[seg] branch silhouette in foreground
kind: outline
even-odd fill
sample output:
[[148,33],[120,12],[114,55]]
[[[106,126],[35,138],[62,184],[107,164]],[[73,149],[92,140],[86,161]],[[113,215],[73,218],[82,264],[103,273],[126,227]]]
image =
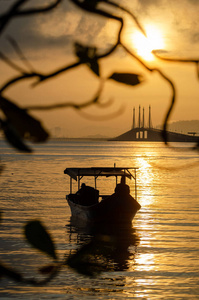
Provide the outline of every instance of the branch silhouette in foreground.
[[[0,50],[0,58],[8,65],[18,72],[18,75],[8,79],[0,88],[0,107],[5,117],[0,120],[1,127],[7,140],[14,147],[22,151],[31,152],[30,147],[25,144],[24,140],[30,140],[34,142],[43,142],[48,138],[48,134],[39,120],[34,119],[29,113],[29,111],[40,110],[50,110],[71,107],[79,111],[83,108],[93,105],[102,105],[100,98],[106,81],[113,80],[121,84],[135,86],[145,81],[142,74],[127,73],[125,72],[118,73],[114,71],[106,78],[101,78],[100,61],[114,54],[119,47],[123,49],[126,53],[139,62],[142,67],[149,72],[157,72],[164,81],[168,83],[172,93],[168,110],[163,123],[163,137],[165,144],[168,144],[167,133],[168,122],[172,111],[176,102],[176,90],[174,82],[159,68],[152,68],[132,51],[125,46],[122,42],[122,37],[124,26],[125,14],[131,17],[140,32],[146,35],[144,28],[135,15],[123,6],[112,1],[104,0],[87,0],[83,1],[77,0],[69,0],[76,6],[83,10],[85,13],[96,14],[103,18],[116,21],[120,24],[117,35],[117,41],[107,50],[103,51],[94,46],[84,45],[78,42],[74,41],[74,53],[76,57],[76,61],[48,73],[42,72],[36,72],[26,58],[20,47],[13,37],[7,37],[21,61],[25,64],[25,68],[20,66],[14,62],[2,52]],[[80,104],[72,102],[58,103],[47,105],[28,106],[21,108],[17,105],[15,101],[7,98],[5,94],[8,89],[21,82],[27,80],[34,80],[33,86],[34,88],[43,82],[56,77],[64,73],[79,67],[82,65],[86,65],[94,75],[98,77],[100,87],[93,98]],[[41,13],[46,13],[55,9],[63,0],[56,1],[43,7],[24,9],[22,5],[30,1],[24,0],[15,2],[5,14],[0,16],[0,34],[5,31],[8,23],[12,21],[17,17],[30,16]],[[194,63],[197,65],[197,76],[199,73],[199,59],[185,59],[181,60],[177,58],[165,58],[156,51],[152,53],[158,58],[169,62]],[[116,116],[123,111],[120,108],[116,113],[109,117]],[[109,12],[109,8],[115,9],[118,14]],[[23,127],[21,122],[24,122],[25,131],[20,129]],[[104,8],[99,8],[100,3],[104,4]],[[194,148],[196,150],[199,146],[199,141]],[[82,115],[89,117],[90,116],[82,112]],[[30,125],[26,127],[30,119]],[[123,17],[119,16],[123,12]],[[114,104],[107,101],[106,106],[109,103]],[[109,115],[104,118],[108,119]],[[23,115],[24,121],[21,119]]]
[[[175,83],[159,68],[152,68],[133,51],[128,48],[122,41],[124,30],[125,15],[128,15],[133,21],[138,30],[146,35],[144,28],[139,20],[134,13],[113,1],[105,0],[67,0],[86,14],[94,14],[106,19],[114,21],[119,24],[116,41],[106,50],[102,49],[75,41],[73,41],[75,61],[56,68],[48,72],[37,72],[29,61],[15,38],[9,36],[8,40],[12,46],[23,66],[20,65],[14,61],[0,49],[0,59],[15,71],[15,76],[8,77],[5,83],[0,83],[0,108],[1,112],[0,123],[0,130],[3,131],[5,137],[12,146],[20,151],[31,152],[32,148],[25,141],[38,142],[45,142],[49,136],[47,130],[43,127],[42,122],[31,115],[31,111],[39,111],[66,108],[70,107],[91,118],[81,110],[94,105],[101,107],[113,106],[115,101],[108,101],[105,103],[101,101],[102,95],[106,82],[111,81],[133,87],[144,83],[145,79],[143,75],[132,72],[118,72],[113,69],[107,77],[102,77],[100,62],[105,58],[110,57],[120,48],[133,59],[137,61],[144,70],[150,73],[155,72],[167,83],[171,91],[170,104],[165,116],[163,123],[163,136],[165,144],[168,145],[167,132],[168,122],[176,102],[176,90]],[[24,107],[20,107],[15,99],[8,98],[6,93],[12,86],[13,90],[17,84],[26,81],[31,81],[32,87],[35,88],[43,82],[56,78],[62,74],[78,68],[84,64],[99,81],[98,88],[94,96],[80,104],[72,101],[68,101],[61,103],[34,105],[27,105]],[[79,253],[67,260],[59,260],[56,253],[55,246],[49,234],[40,221],[36,220],[28,223],[25,227],[25,236],[32,246],[45,253],[53,260],[52,264],[41,268],[41,273],[47,274],[44,280],[38,281],[34,279],[26,279],[17,271],[3,264],[0,267],[1,276],[7,276],[18,282],[24,282],[28,284],[39,285],[45,284],[55,277],[63,265],[68,265],[81,271],[85,269],[85,265],[81,264],[79,258],[88,253],[88,246],[83,247]],[[49,12],[53,13],[56,8],[64,2],[63,0],[49,1],[50,4],[41,7],[33,8],[23,8],[23,5],[27,4],[30,0],[19,0],[14,2],[6,12],[0,15],[0,38],[7,28],[9,24],[17,18],[31,17],[35,15],[39,16]],[[198,78],[199,76],[199,59],[191,59],[167,58],[155,50],[153,54],[159,59],[169,63],[176,62],[183,64],[195,64]],[[87,269],[86,275],[93,275],[97,270],[101,270],[101,266],[90,264],[87,260],[87,266],[93,268]],[[122,112],[121,108],[112,115],[110,114],[102,118],[102,120],[115,116]],[[199,141],[192,149],[199,150]],[[103,4],[103,8],[100,8],[100,4]],[[4,168],[0,166],[0,172]],[[112,9],[115,13],[111,13]]]

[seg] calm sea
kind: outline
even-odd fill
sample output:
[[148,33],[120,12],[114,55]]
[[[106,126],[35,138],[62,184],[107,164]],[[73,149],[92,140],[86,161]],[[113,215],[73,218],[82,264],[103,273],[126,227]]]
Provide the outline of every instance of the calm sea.
[[[0,234],[1,244],[1,260],[6,264],[15,268],[28,278],[34,277],[40,279],[42,275],[38,273],[38,268],[52,262],[44,254],[36,251],[27,243],[23,235],[23,226],[28,220],[40,219],[48,229],[55,243],[60,259],[66,258],[79,249],[86,243],[92,243],[95,236],[91,228],[75,226],[71,224],[70,212],[65,199],[65,194],[69,192],[69,180],[63,172],[66,167],[113,166],[138,167],[137,177],[138,181],[138,200],[142,207],[136,216],[130,229],[121,231],[117,236],[113,230],[101,236],[108,238],[106,246],[107,257],[103,252],[103,240],[94,246],[95,260],[102,264],[101,271],[94,278],[79,273],[74,269],[64,265],[57,277],[46,285],[35,287],[28,285],[16,283],[7,278],[1,279],[0,295],[2,299],[97,299],[199,299],[199,167],[198,153],[191,151],[189,144],[175,144],[173,149],[158,143],[83,141],[51,141],[43,145],[36,145],[34,155],[27,155],[16,152],[0,140],[1,162],[5,167],[1,177],[1,191],[0,196],[3,215]],[[99,184],[103,190],[114,189],[109,180],[103,184],[100,180]]]

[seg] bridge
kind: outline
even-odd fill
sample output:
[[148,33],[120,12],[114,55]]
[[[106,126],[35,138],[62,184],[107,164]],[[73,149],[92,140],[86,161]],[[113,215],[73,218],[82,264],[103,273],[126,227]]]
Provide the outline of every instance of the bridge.
[[[133,122],[132,129],[116,137],[111,139],[113,141],[137,141],[142,142],[146,141],[155,142],[163,142],[163,130],[153,128],[152,124],[151,113],[151,107],[149,106],[148,126],[145,126],[145,111],[143,107],[142,120],[141,117],[141,107],[139,106],[138,124],[136,126],[135,109],[134,107],[133,112]],[[199,138],[199,136],[189,134],[185,134],[168,131],[167,132],[167,138],[169,142],[198,142]]]

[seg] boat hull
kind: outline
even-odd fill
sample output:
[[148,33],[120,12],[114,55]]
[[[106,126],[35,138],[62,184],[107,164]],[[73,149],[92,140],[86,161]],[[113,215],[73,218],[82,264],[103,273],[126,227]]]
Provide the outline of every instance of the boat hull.
[[75,203],[69,199],[67,195],[67,200],[71,211],[72,217],[88,222],[95,222],[118,223],[128,223],[132,221],[140,207],[139,203],[132,197],[128,195],[122,197],[114,194],[108,197],[97,204],[89,206],[86,206]]

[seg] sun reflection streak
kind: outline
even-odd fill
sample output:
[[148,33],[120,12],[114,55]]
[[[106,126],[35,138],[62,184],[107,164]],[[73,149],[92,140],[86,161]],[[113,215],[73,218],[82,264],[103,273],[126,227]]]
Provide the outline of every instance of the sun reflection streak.
[[[152,156],[153,159],[154,153],[149,151],[152,149],[149,149],[146,153],[142,153],[142,155],[136,158],[136,165],[140,166],[137,173],[138,179],[138,200],[142,207],[139,213],[139,217],[137,219],[138,230],[140,234],[140,242],[135,256],[134,265],[132,265],[131,271],[147,272],[148,271],[154,270],[155,260],[154,253],[150,252],[150,250],[152,239],[151,233],[154,229],[154,219],[153,221],[154,216],[152,212],[155,204],[155,200],[154,196],[155,192],[153,188],[156,175],[155,176],[154,168],[150,165],[149,161]],[[142,286],[146,283],[144,277],[142,282],[137,282],[137,284]]]
[[153,173],[150,165],[146,160],[144,157],[138,157],[137,160],[137,164],[139,165],[138,180],[138,188],[139,192],[138,194],[139,198],[139,202],[145,207],[148,207],[153,201],[153,190],[152,190],[154,174]]
[[151,253],[144,253],[137,255],[137,257],[135,259],[135,264],[137,267],[136,269],[140,271],[149,271],[154,269],[154,255]]

